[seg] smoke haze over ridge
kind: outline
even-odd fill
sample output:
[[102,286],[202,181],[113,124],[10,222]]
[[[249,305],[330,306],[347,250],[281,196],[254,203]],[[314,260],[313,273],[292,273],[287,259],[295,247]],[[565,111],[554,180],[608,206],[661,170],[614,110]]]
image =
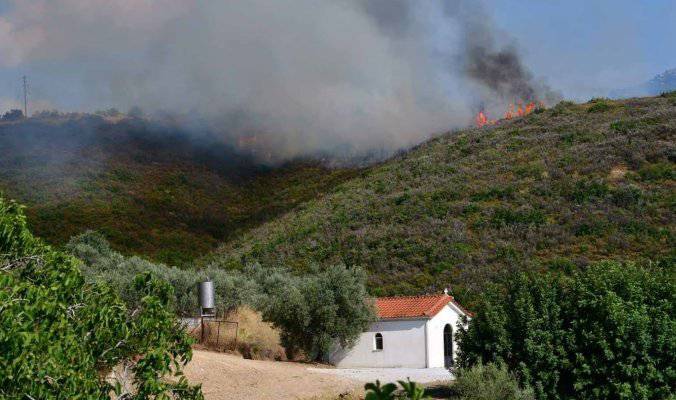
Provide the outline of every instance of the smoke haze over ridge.
[[85,100],[93,108],[116,107],[125,109],[138,105],[151,114],[173,114],[188,129],[212,131],[230,141],[252,138],[254,147],[263,143],[269,158],[276,159],[320,153],[363,154],[372,151],[388,152],[416,143],[434,133],[466,125],[479,105],[500,109],[513,100],[549,99],[552,93],[544,84],[534,81],[512,42],[500,42],[493,33],[487,13],[478,18],[467,10],[477,2],[466,0],[451,2],[390,0],[290,1],[249,0],[245,1],[125,0],[13,0],[0,18],[0,68],[39,65],[55,79],[79,73]]

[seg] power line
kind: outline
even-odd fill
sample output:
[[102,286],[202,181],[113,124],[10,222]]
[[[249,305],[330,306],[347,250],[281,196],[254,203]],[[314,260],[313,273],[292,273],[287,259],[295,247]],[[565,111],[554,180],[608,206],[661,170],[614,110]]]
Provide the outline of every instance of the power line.
[[27,77],[24,75],[22,79],[23,81],[23,85],[24,105],[24,117],[28,119],[28,99],[27,101],[28,95],[28,88]]

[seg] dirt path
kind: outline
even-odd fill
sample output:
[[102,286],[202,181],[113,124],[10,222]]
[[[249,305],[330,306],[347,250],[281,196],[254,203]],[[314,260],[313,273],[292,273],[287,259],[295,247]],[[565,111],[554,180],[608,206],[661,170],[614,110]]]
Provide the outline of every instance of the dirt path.
[[361,389],[362,384],[346,378],[329,374],[309,371],[309,365],[289,362],[282,362],[247,360],[233,355],[204,351],[195,350],[192,360],[185,369],[185,373],[190,382],[201,383],[206,400],[219,400],[223,399],[234,400],[290,400],[320,398],[325,395],[328,399],[339,394]]

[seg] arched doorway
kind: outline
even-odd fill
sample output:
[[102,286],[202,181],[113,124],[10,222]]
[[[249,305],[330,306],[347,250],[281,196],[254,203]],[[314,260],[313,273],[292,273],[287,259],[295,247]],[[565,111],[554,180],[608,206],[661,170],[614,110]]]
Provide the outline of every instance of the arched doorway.
[[453,357],[453,332],[452,328],[450,324],[446,324],[444,328],[443,334],[444,350],[444,367],[448,368],[452,367],[454,362]]

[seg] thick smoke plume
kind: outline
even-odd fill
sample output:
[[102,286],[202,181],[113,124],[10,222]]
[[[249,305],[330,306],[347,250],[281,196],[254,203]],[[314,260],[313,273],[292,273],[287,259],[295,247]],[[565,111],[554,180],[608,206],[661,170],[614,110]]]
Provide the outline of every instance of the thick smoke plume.
[[447,2],[445,9],[447,14],[461,24],[462,46],[463,50],[459,62],[462,66],[462,72],[469,78],[482,86],[484,97],[483,102],[492,104],[499,107],[503,106],[505,102],[513,103],[520,102],[539,102],[551,104],[560,100],[562,96],[543,82],[534,80],[532,73],[524,66],[515,43],[497,43],[495,31],[489,16],[480,3],[465,1]]
[[125,109],[139,105],[149,116],[168,118],[190,131],[211,133],[266,160],[275,161],[297,156],[326,154],[338,157],[381,155],[418,142],[432,134],[468,124],[479,103],[503,108],[508,102],[546,98],[546,88],[533,82],[530,72],[522,65],[512,44],[496,43],[487,14],[479,21],[467,11],[476,1],[389,0],[295,1],[246,0],[235,1],[168,0],[13,0],[5,13],[0,15],[0,66],[35,70],[39,79],[72,82],[66,92],[80,100],[61,101],[57,92],[46,97],[54,104],[65,103],[81,110],[114,107]]
[[531,101],[536,99],[535,91],[530,82],[531,78],[529,73],[525,70],[515,52],[510,49],[505,49],[497,51],[492,51],[482,46],[470,46],[467,53],[468,59],[467,72],[468,76],[481,82],[488,88],[506,98],[514,98],[527,101]]

